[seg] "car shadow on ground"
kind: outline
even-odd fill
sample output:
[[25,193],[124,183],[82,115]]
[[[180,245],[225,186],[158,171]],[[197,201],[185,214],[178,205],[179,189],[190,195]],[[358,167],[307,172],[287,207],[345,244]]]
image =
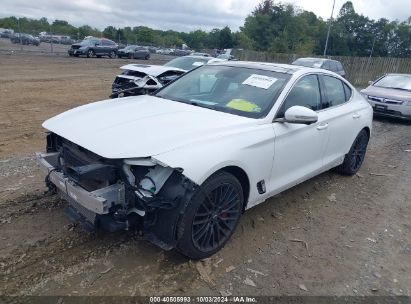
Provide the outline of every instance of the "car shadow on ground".
[[411,120],[407,120],[398,118],[389,117],[381,116],[374,114],[374,121],[378,121],[384,123],[396,124],[401,125],[406,125],[411,126]]

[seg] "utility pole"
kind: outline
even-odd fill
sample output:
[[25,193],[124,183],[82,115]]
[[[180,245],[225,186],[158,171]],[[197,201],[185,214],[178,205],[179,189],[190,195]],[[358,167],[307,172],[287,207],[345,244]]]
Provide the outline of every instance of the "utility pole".
[[327,33],[325,46],[323,55],[324,57],[326,56],[328,44],[330,32],[332,23],[334,7],[335,5],[335,0],[333,2],[333,3],[331,15],[329,22],[328,29]]
[[18,23],[18,29],[19,35],[20,47],[20,51],[24,50],[23,49],[22,43],[22,39],[20,25],[20,18],[17,19]]
[[50,48],[52,54],[53,52],[53,41],[52,32],[51,23],[49,24],[50,38]]

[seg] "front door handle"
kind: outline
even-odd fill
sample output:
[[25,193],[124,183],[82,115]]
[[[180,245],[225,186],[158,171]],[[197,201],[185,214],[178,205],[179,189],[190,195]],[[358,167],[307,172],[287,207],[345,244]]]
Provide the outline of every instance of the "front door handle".
[[355,119],[357,119],[361,117],[362,116],[358,113],[355,113],[351,116]]
[[318,131],[319,130],[323,130],[328,128],[328,123],[325,123],[321,124],[316,127]]

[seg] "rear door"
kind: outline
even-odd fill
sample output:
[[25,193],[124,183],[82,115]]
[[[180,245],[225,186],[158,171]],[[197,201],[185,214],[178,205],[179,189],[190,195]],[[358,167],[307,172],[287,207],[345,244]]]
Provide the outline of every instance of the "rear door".
[[290,187],[316,174],[322,170],[323,162],[323,157],[328,137],[328,123],[326,120],[326,116],[321,110],[321,93],[317,73],[304,76],[298,80],[290,91],[276,115],[276,118],[283,118],[286,110],[291,107],[296,105],[306,107],[318,112],[318,122],[309,125],[274,122],[273,127],[275,135],[275,149],[274,162],[270,184],[270,188],[271,192],[278,192]]
[[360,105],[352,100],[353,93],[350,87],[345,82],[334,76],[324,74],[320,76],[323,99],[324,100],[321,112],[329,125],[329,138],[324,157],[324,166],[331,166],[340,163],[345,154],[347,153],[352,144],[354,139],[357,134],[357,130],[361,129],[361,116]]

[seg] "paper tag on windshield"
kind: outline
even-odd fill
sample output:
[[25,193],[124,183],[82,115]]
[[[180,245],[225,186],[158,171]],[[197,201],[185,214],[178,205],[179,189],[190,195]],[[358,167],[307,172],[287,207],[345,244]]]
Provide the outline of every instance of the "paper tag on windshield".
[[202,62],[194,62],[193,61],[192,66],[201,66],[205,64]]
[[253,74],[250,76],[241,83],[243,84],[260,88],[267,89],[279,79],[263,75]]

